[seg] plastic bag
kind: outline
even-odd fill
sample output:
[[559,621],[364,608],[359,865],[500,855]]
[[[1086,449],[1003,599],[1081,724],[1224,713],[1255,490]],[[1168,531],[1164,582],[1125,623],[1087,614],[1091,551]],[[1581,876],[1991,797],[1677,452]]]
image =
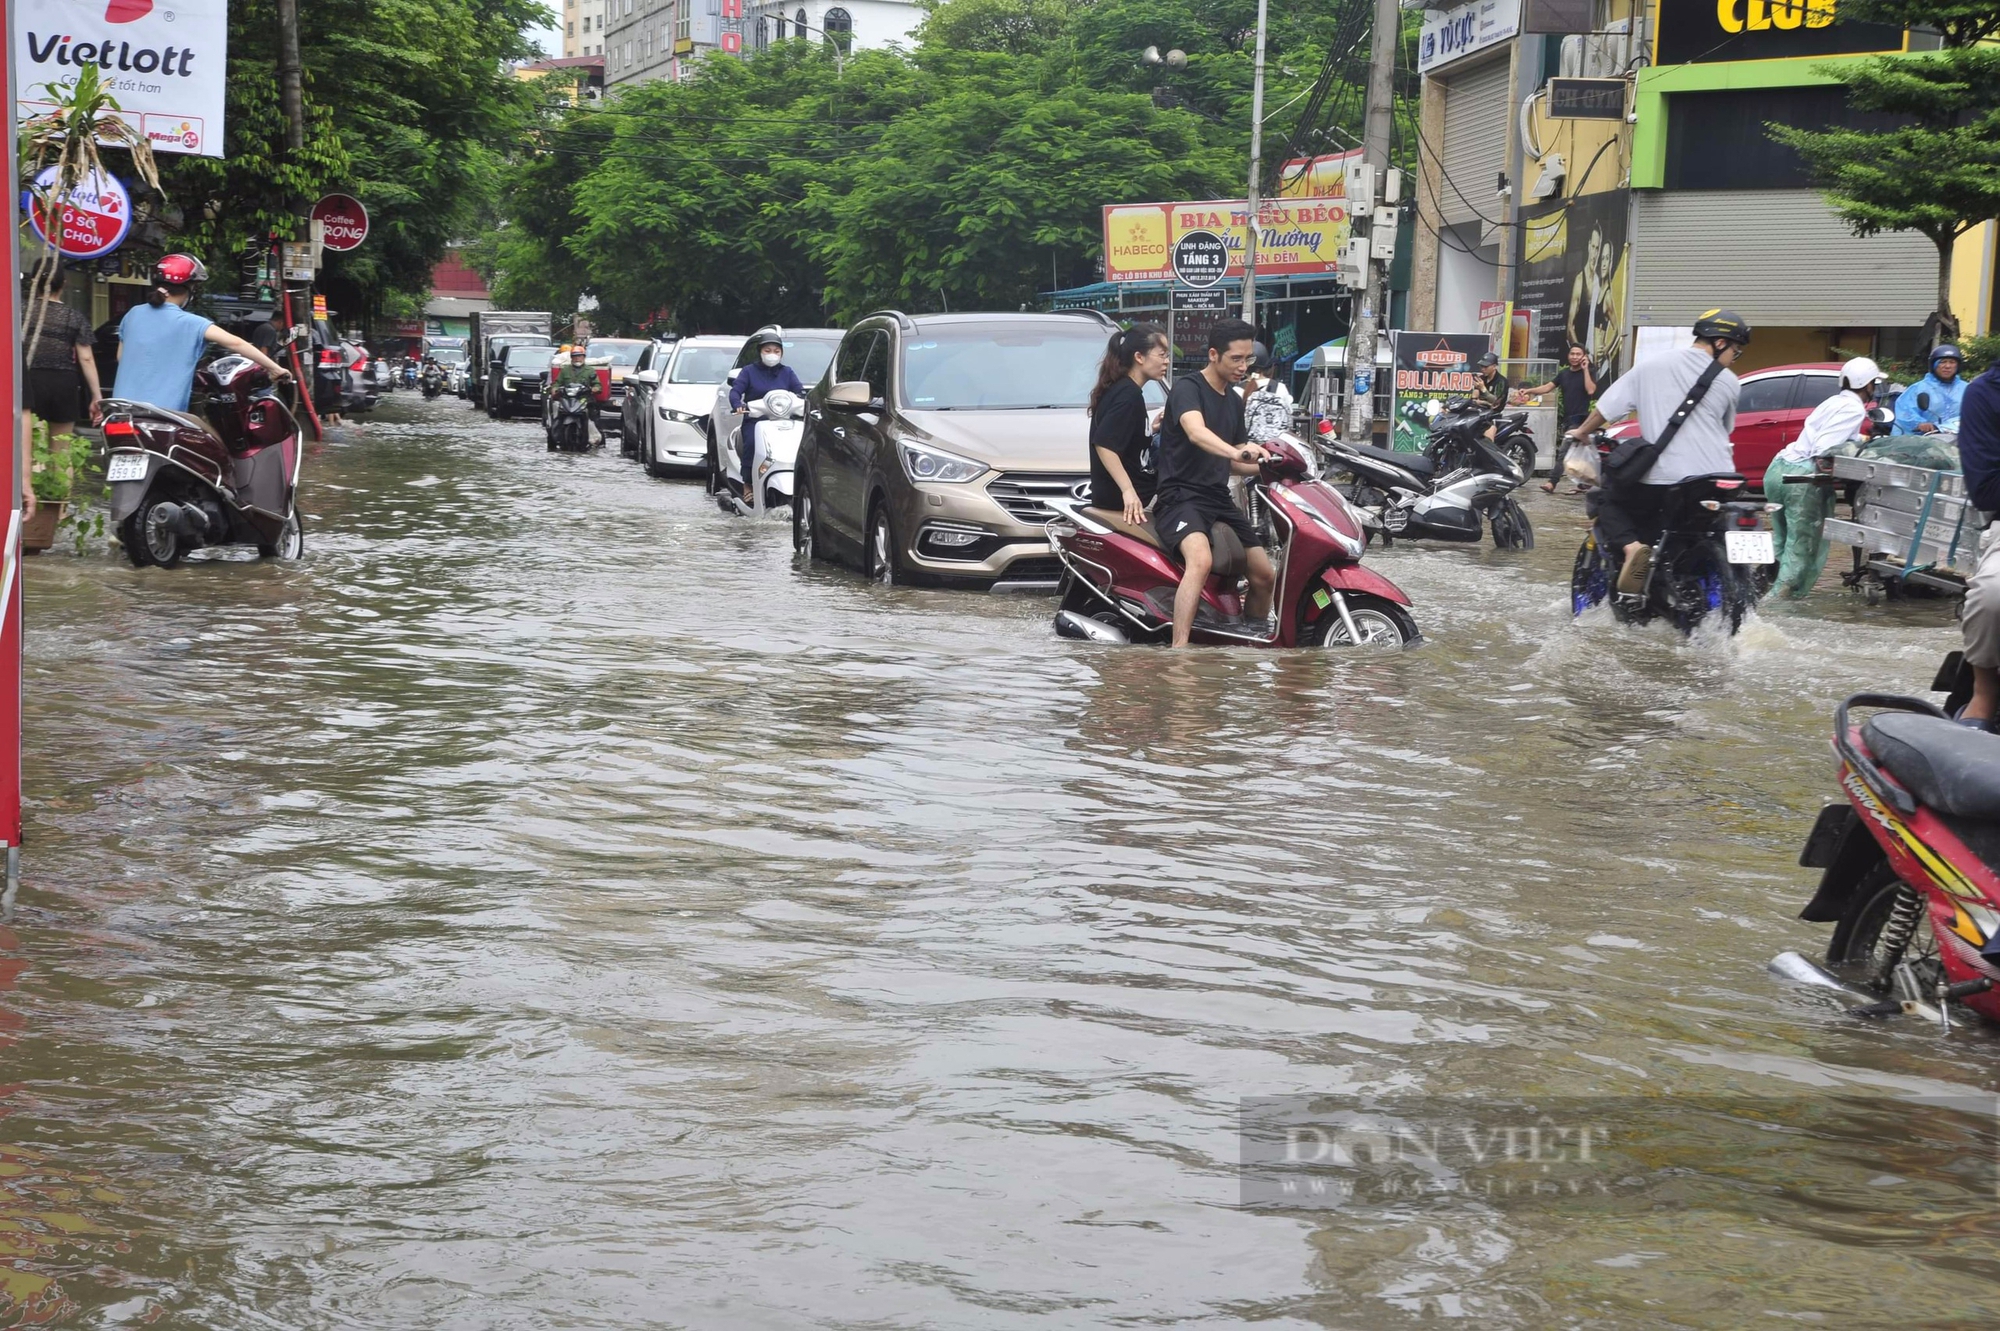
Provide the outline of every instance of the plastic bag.
[[1600,456],[1595,446],[1587,441],[1570,441],[1564,455],[1563,474],[1579,487],[1600,485],[1601,481]]

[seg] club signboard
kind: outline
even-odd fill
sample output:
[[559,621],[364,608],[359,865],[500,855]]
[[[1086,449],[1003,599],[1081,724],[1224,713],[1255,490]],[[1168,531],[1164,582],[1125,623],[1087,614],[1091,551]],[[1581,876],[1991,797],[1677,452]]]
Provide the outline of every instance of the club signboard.
[[1841,12],[1842,0],[1719,0],[1715,3],[1672,3],[1659,6],[1653,63],[1662,66],[1685,64],[1903,51],[1906,34],[1890,25],[1846,21]]

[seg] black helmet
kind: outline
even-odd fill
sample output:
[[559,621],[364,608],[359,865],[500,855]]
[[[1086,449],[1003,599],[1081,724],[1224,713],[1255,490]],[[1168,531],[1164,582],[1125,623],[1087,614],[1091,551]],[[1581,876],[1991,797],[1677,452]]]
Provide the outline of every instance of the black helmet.
[[1945,359],[1962,361],[1960,350],[1956,345],[1945,343],[1939,345],[1931,351],[1928,360],[1929,367],[1934,369],[1938,361]]
[[1497,354],[1490,351],[1479,358],[1477,365],[1481,368],[1499,365],[1500,359]]
[[1272,369],[1273,365],[1271,353],[1265,344],[1260,341],[1253,341],[1253,360],[1252,369],[1259,373],[1266,373]]
[[1733,311],[1718,308],[1708,310],[1698,317],[1693,326],[1693,335],[1696,340],[1709,341],[1725,339],[1746,347],[1750,343],[1753,330],[1749,323]]

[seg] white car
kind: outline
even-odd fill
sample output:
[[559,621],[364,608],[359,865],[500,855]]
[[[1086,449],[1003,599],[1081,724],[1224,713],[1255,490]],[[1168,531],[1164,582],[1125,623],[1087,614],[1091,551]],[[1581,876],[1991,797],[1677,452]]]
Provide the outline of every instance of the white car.
[[[758,359],[762,345],[775,336],[784,345],[784,363],[792,369],[808,392],[823,376],[844,336],[844,330],[823,328],[786,329],[769,324],[741,343],[727,378],[714,395],[708,426],[709,459],[706,466],[710,491],[719,493],[731,472],[740,470],[740,461],[733,463],[724,451],[739,449],[743,417],[734,413],[729,397],[737,375]],[[796,429],[773,431],[773,441],[784,435],[786,442],[779,445],[771,461],[783,475],[781,489],[787,503],[790,495],[790,475],[797,447]]]
[[649,388],[653,406],[644,415],[643,436],[638,444],[638,457],[648,474],[655,477],[704,473],[708,466],[708,422],[718,386],[726,383],[742,339],[732,336],[698,336],[685,338],[675,344],[662,369],[635,371],[634,379]]

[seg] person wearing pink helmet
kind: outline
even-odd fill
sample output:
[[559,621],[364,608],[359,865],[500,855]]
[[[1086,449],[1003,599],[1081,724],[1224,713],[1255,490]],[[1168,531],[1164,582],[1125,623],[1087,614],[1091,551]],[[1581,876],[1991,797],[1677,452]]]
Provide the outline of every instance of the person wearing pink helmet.
[[198,259],[184,254],[167,254],[153,268],[154,285],[145,304],[133,307],[122,320],[114,397],[186,412],[195,371],[207,343],[248,358],[265,368],[276,381],[291,377],[289,371],[250,343],[185,308],[195,285],[207,279],[207,271]]

